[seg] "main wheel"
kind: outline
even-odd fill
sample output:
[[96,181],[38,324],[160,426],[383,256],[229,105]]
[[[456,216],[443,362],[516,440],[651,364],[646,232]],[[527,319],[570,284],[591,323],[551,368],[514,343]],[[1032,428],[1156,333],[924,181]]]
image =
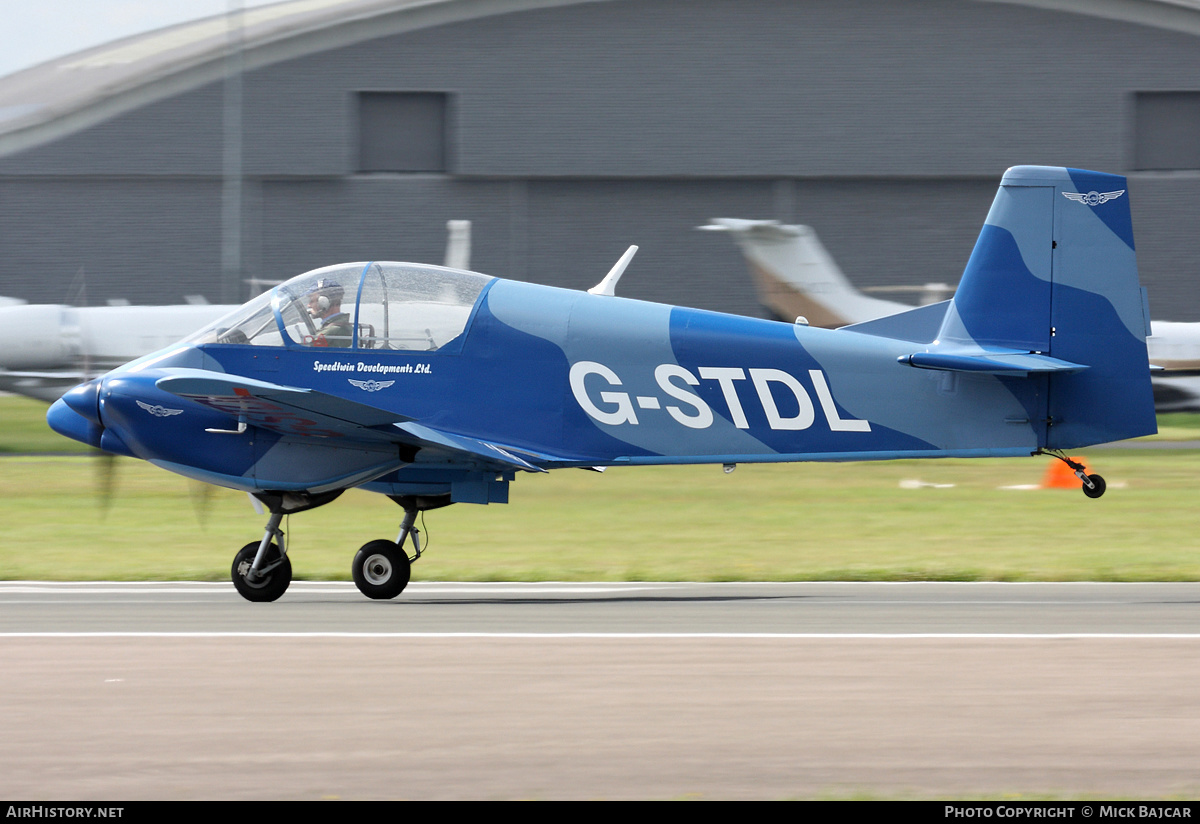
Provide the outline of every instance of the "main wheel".
[[1094,486],[1091,488],[1085,485],[1082,487],[1084,494],[1090,498],[1098,498],[1102,496],[1106,489],[1106,484],[1104,479],[1098,474],[1093,474],[1087,476]]
[[[240,595],[252,602],[271,602],[282,596],[289,586],[292,576],[292,572],[289,559],[285,557],[280,565],[270,570],[266,575],[250,580],[246,577],[253,563],[259,547],[259,542],[253,542],[245,545],[236,555],[232,564],[231,575],[235,587]],[[265,561],[269,564],[280,559],[280,550],[274,542],[268,546]]]
[[366,543],[357,553],[353,562],[352,573],[355,584],[363,594],[372,599],[392,599],[402,592],[409,582],[411,570],[409,559],[403,550],[394,542],[387,540],[377,540]]

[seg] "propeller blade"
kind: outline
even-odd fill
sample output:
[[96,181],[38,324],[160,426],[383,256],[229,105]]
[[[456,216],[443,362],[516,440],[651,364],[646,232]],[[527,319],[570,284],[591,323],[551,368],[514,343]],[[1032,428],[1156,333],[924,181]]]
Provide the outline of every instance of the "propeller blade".
[[213,485],[194,479],[189,479],[189,495],[198,524],[203,528],[207,525],[215,490]]
[[102,520],[106,518],[111,506],[115,490],[116,478],[116,455],[96,449],[92,454],[95,458],[96,484]]

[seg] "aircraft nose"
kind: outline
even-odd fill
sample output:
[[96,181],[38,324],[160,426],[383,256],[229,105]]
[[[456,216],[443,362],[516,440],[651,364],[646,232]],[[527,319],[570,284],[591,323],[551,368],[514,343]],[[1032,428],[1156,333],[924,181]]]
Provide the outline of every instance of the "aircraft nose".
[[66,403],[61,397],[53,403],[47,413],[47,424],[57,433],[95,447],[99,449],[104,431],[103,427],[77,412]]
[[64,394],[61,400],[67,407],[97,427],[102,426],[99,410],[99,400],[101,380],[98,378],[75,387]]

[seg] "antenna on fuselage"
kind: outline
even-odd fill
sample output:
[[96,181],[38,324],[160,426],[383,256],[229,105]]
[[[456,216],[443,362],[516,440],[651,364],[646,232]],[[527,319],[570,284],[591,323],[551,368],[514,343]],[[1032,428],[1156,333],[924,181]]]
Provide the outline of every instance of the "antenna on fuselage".
[[588,294],[615,296],[615,287],[629,263],[638,250],[638,246],[631,245],[607,274],[600,283],[588,290]]

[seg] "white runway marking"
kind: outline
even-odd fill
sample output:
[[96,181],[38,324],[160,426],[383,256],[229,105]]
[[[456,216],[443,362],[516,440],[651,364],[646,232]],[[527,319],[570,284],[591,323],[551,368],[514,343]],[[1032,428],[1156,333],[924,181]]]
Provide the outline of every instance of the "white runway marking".
[[420,639],[619,639],[623,640],[654,639],[765,639],[788,640],[1037,640],[1057,639],[1064,640],[1123,639],[1200,640],[1200,633],[864,633],[857,632],[837,633],[705,632],[685,633],[651,632],[440,632],[303,631],[70,631],[66,632],[0,632],[0,638],[337,638]]

